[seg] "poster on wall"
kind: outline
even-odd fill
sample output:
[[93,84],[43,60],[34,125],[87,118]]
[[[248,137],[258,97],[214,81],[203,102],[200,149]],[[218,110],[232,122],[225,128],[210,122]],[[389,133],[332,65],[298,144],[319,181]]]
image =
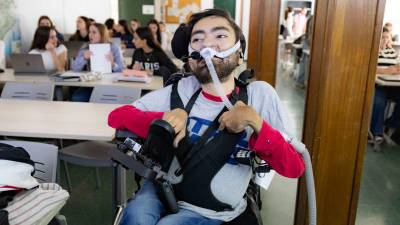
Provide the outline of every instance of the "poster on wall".
[[0,0],[0,68],[5,68],[6,58],[12,53],[19,53],[21,50],[21,36],[18,19],[16,18],[15,11],[16,6],[13,0]]
[[168,0],[166,4],[165,17],[166,24],[167,23],[176,23],[176,24],[185,22],[188,17],[192,14],[200,11],[201,4],[201,0]]

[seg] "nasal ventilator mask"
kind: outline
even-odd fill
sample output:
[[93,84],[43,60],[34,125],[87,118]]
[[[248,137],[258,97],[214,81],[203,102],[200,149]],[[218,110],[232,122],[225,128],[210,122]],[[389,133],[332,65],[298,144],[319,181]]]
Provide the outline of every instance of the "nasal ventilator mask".
[[222,59],[229,57],[229,56],[237,51],[240,47],[240,41],[238,41],[235,45],[228,49],[224,51],[220,52],[218,52],[212,48],[208,47],[201,49],[200,52],[196,52],[195,50],[191,48],[190,44],[189,43],[188,51],[191,58],[195,59],[199,59],[203,58],[210,73],[213,83],[214,87],[216,90],[218,94],[223,101],[224,104],[229,110],[233,108],[232,104],[227,97],[224,91],[212,61],[212,58],[215,57]]
[[[226,58],[237,51],[241,47],[239,40],[235,45],[228,49],[222,52],[218,52],[212,48],[208,47],[202,49],[198,52],[191,48],[189,43],[188,49],[189,57],[196,60],[204,59],[207,67],[210,73],[213,83],[215,89],[220,97],[223,101],[224,105],[230,110],[234,107],[227,97],[224,91],[214,66],[212,62],[212,58],[215,57],[222,59]],[[303,157],[305,164],[305,171],[307,188],[309,213],[309,225],[316,225],[317,223],[316,202],[314,180],[313,176],[311,159],[308,151],[303,143],[288,135],[282,132],[280,132],[286,141],[292,145]]]

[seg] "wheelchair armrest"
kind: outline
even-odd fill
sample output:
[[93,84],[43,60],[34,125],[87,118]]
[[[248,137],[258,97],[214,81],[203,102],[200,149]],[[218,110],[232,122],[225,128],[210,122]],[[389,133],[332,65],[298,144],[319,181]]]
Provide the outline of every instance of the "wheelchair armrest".
[[139,136],[128,130],[116,130],[116,138],[120,139],[121,137],[121,139],[128,138],[128,137],[134,139],[140,138]]

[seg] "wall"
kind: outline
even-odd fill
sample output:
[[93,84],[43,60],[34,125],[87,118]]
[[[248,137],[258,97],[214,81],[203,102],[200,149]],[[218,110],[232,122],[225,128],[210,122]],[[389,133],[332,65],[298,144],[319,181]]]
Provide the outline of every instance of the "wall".
[[138,19],[141,21],[142,25],[146,25],[148,21],[154,18],[154,15],[143,15],[142,12],[142,5],[154,5],[155,0],[119,0],[119,18],[122,19],[130,20],[134,18]]
[[235,13],[236,4],[236,0],[214,0],[214,8],[221,9],[223,9],[229,12],[232,18],[235,18],[236,12]]
[[80,15],[84,15],[92,18],[102,23],[108,18],[118,18],[118,9],[117,0],[87,0],[83,1],[79,0],[32,0],[28,1],[24,0],[15,0],[16,8],[16,14],[20,21],[22,44],[22,52],[26,52],[29,48],[33,38],[34,32],[37,26],[37,19],[42,15],[48,15],[53,21],[58,31],[62,33],[71,33],[75,32],[76,26],[76,18]]
[[399,0],[386,0],[386,3],[384,15],[384,23],[389,22],[391,22],[393,25],[393,34],[400,34],[400,20],[399,16],[400,2]]

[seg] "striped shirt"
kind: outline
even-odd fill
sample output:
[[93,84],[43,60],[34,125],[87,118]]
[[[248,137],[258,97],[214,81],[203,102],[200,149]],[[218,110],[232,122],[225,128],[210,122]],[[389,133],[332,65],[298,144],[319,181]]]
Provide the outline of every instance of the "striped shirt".
[[14,197],[13,201],[9,203],[5,209],[9,214],[9,224],[11,225],[15,224],[24,225],[42,224],[46,224],[50,221],[43,221],[44,218],[50,220],[57,214],[59,210],[66,202],[69,197],[68,192],[62,189],[58,184],[52,183],[42,183],[36,188],[22,192],[18,194]]
[[378,66],[389,66],[394,65],[399,63],[398,56],[397,52],[392,48],[388,48],[384,49],[380,49],[378,59]]

